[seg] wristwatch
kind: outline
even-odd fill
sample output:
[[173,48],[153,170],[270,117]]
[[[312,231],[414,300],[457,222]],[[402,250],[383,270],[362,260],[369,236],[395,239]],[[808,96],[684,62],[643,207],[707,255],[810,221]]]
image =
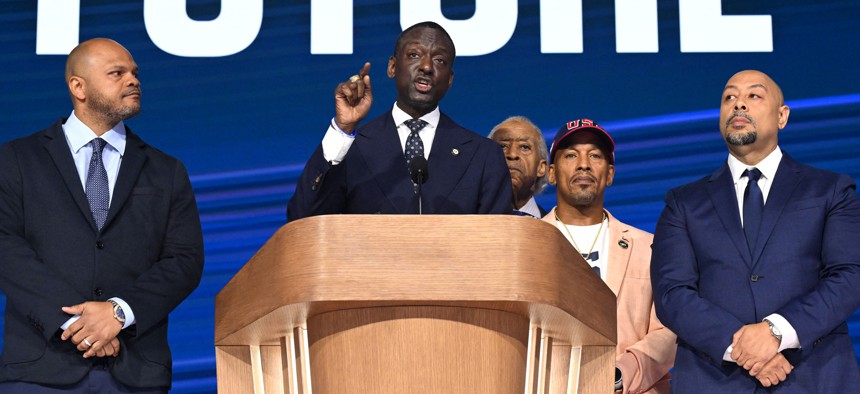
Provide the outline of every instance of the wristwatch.
[[126,319],[124,312],[122,308],[116,301],[112,300],[108,300],[113,306],[113,317],[123,326],[125,325]]
[[769,320],[765,318],[764,320],[763,318],[763,322],[766,322],[768,325],[772,335],[781,343],[782,339],[782,335],[779,329]]

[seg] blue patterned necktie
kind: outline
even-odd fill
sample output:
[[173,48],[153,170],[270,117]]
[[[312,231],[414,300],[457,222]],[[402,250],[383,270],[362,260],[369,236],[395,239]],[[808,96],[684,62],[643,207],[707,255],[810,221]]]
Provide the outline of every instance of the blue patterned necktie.
[[98,229],[100,231],[104,225],[108,214],[110,199],[110,195],[107,175],[102,158],[102,154],[106,141],[100,138],[96,138],[91,141],[93,151],[89,166],[85,189],[92,214]]
[[762,174],[757,168],[744,170],[744,175],[748,177],[748,183],[744,192],[743,213],[743,227],[751,255],[756,247],[757,235],[761,220],[764,207],[764,201],[762,192],[757,183]]
[[410,129],[410,133],[406,140],[405,153],[407,168],[410,168],[410,165],[413,158],[420,156],[424,156],[424,147],[422,139],[419,135],[419,131],[423,129],[428,124],[426,121],[419,119],[410,119],[404,122],[406,126]]

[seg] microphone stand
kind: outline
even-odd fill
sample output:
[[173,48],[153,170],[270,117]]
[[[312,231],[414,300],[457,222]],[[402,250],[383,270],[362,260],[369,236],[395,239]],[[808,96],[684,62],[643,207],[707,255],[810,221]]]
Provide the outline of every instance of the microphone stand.
[[418,179],[417,186],[419,207],[419,215],[422,215],[423,211],[422,210],[423,203],[422,202],[422,185],[424,182],[423,177],[424,179],[423,173],[424,172],[419,170],[418,172],[417,181]]

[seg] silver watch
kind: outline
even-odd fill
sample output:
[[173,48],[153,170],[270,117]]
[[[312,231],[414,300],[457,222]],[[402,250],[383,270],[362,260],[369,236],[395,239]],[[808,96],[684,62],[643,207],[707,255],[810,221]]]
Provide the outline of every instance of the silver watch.
[[771,333],[781,344],[782,340],[782,336],[783,337],[779,329],[769,320],[765,318],[764,320],[762,321],[767,323],[771,332]]

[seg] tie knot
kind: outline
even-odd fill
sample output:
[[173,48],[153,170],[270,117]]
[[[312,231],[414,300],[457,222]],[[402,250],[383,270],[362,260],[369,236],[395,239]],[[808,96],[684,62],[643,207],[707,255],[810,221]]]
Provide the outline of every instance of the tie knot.
[[744,171],[744,175],[748,177],[751,182],[756,182],[761,178],[762,174],[760,170],[756,168],[751,168],[753,169],[748,169]]
[[100,138],[97,137],[91,141],[95,153],[96,152],[101,153],[106,145],[106,141],[104,139]]
[[406,125],[411,131],[411,132],[416,133],[423,129],[428,123],[425,121],[421,119],[409,119],[404,122]]

